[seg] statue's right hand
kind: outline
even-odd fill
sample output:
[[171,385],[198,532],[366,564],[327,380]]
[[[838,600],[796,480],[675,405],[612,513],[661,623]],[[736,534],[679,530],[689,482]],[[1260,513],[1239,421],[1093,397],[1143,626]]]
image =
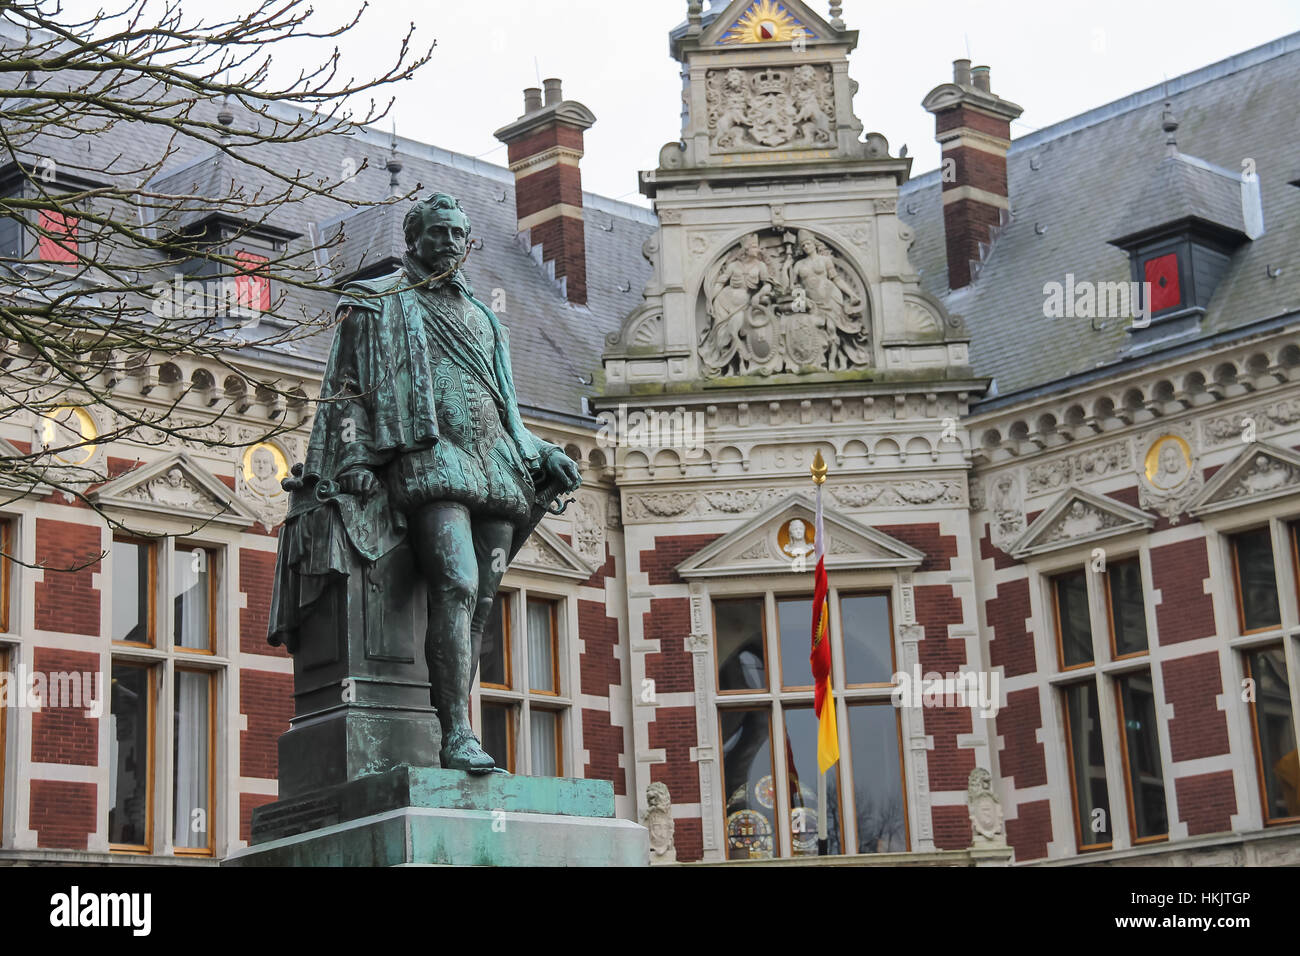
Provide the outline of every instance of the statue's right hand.
[[346,494],[368,497],[378,490],[378,479],[372,471],[366,468],[356,468],[340,476],[339,483],[341,490]]

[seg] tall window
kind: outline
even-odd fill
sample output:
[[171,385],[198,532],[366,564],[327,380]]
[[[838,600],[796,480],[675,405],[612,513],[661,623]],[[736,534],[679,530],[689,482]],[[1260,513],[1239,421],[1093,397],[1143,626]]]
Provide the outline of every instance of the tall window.
[[[817,721],[809,657],[812,603],[808,595],[768,595],[713,599],[717,702],[727,859],[742,859],[817,855],[818,809]],[[833,682],[836,701],[841,700],[841,762],[826,776],[827,849],[830,854],[906,851],[907,841],[898,715],[890,700],[895,662],[888,594],[837,594],[840,626],[831,632],[833,657],[844,661],[845,683]],[[851,780],[841,780],[840,767],[851,764]],[[850,830],[844,809],[848,807],[854,823]],[[846,842],[856,833],[856,847]]]
[[113,662],[110,705],[110,789],[108,801],[108,834],[111,847],[116,850],[147,852],[152,850],[155,697],[153,668],[145,665]]
[[479,730],[483,748],[510,772],[538,776],[563,776],[565,772],[565,731],[572,703],[561,664],[564,650],[559,600],[521,592],[499,593],[487,623],[480,652],[479,685]]
[[[0,706],[0,843],[3,838],[3,812],[7,790],[6,781],[7,723],[8,706]],[[9,666],[10,654],[7,646],[0,644],[0,672],[7,675],[11,672]],[[11,685],[9,689],[10,694],[14,693],[16,689]]]
[[[1140,560],[1130,558],[1068,571],[1050,578],[1060,672],[1078,673],[1079,678],[1059,685],[1078,849],[1095,850],[1113,846],[1112,796],[1108,787],[1107,766],[1117,760],[1124,779],[1123,801],[1132,844],[1166,840],[1169,830],[1154,687],[1149,662],[1149,645]],[[1103,693],[1114,700],[1118,732],[1118,751],[1111,750],[1102,731]],[[1106,611],[1102,623],[1092,620],[1093,587]],[[1106,677],[1097,668],[1097,649],[1103,649]],[[1117,670],[1110,662],[1128,665]]]
[[122,852],[158,852],[162,840],[178,855],[209,855],[214,853],[216,705],[219,678],[226,666],[225,650],[218,641],[219,591],[222,568],[222,550],[202,543],[115,538],[109,561],[114,646],[110,708],[110,790],[108,827],[111,849]]

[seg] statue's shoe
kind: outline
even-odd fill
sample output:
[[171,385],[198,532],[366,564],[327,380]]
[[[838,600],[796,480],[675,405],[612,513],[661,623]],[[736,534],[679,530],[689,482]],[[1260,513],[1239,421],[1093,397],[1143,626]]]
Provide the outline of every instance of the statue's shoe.
[[476,736],[470,731],[453,732],[441,749],[440,760],[443,768],[460,770],[478,774],[491,773],[497,770],[494,759],[483,751]]

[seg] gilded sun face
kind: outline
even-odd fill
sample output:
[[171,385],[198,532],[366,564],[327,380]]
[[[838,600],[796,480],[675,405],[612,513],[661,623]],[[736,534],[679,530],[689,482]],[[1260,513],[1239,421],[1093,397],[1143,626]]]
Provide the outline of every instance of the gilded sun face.
[[743,44],[769,42],[789,42],[805,34],[804,27],[779,0],[756,0],[736,23],[718,42],[722,44]]

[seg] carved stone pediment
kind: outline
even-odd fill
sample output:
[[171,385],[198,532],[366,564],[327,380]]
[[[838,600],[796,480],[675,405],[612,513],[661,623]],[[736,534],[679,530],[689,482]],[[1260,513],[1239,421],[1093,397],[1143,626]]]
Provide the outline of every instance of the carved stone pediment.
[[833,36],[834,30],[821,16],[800,0],[751,0],[723,11],[703,33],[701,40],[704,46],[730,47],[739,45],[770,44],[788,47],[799,36],[811,43]]
[[1148,530],[1155,524],[1155,518],[1143,511],[1118,501],[1071,487],[1061,494],[1056,501],[1032,522],[1024,533],[1010,548],[1011,555],[1022,560],[1031,556],[1106,538],[1136,530]]
[[[731,532],[724,535],[677,566],[677,573],[684,579],[772,574],[811,573],[814,567],[813,546],[815,503],[809,498],[796,492]],[[925,559],[922,552],[871,527],[824,510],[823,519],[827,541],[825,549],[827,569],[915,568]]]
[[113,479],[89,494],[90,501],[106,509],[176,518],[197,524],[213,524],[247,528],[257,520],[257,515],[237,498],[229,487],[183,452],[159,460]]
[[1188,507],[1188,511],[1197,516],[1290,495],[1300,494],[1300,453],[1271,443],[1257,442],[1249,445],[1232,461],[1217,471]]
[[556,576],[581,581],[588,580],[596,569],[562,538],[544,524],[539,525],[518,553],[511,565],[512,568],[550,576]]

